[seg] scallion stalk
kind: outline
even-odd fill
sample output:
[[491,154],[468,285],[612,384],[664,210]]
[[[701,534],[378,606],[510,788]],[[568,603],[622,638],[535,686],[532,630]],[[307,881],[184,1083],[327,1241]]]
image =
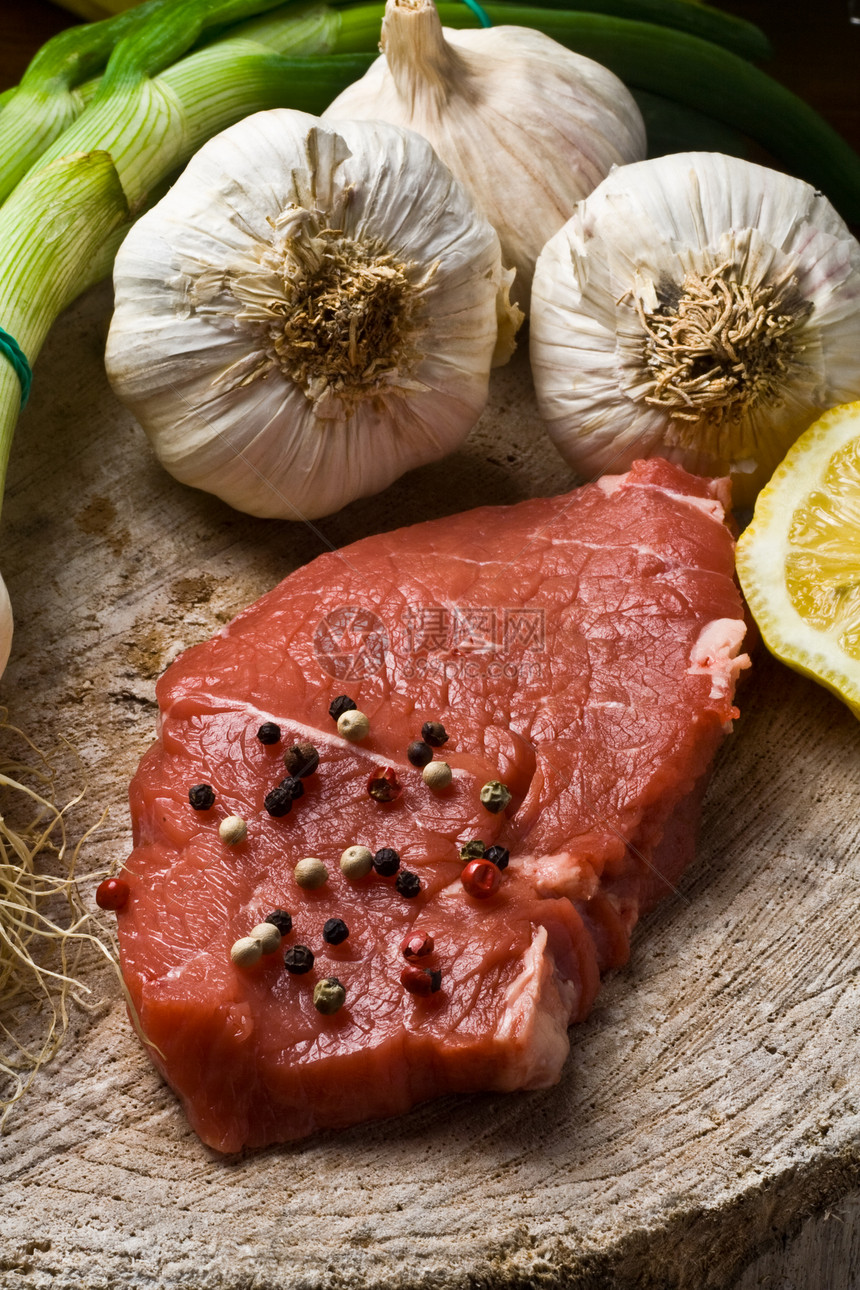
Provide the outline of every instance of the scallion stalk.
[[77,117],[84,108],[84,100],[77,88],[80,84],[103,70],[118,40],[138,30],[171,0],[147,0],[143,5],[105,21],[76,26],[60,32],[40,48],[29,64],[19,84],[3,95],[0,119],[0,202],[45,150]]
[[152,76],[172,64],[213,28],[228,26],[277,7],[290,19],[283,0],[148,0],[138,7],[108,19],[61,32],[39,50],[25,72],[19,85],[10,93],[0,117],[0,202],[6,197],[18,181],[85,109],[89,97],[80,91],[83,82],[106,69],[105,78],[117,80],[134,79],[139,72]]
[[[128,206],[115,168],[108,153],[94,152],[68,156],[34,171],[20,183],[12,197],[0,209],[0,327],[14,338],[31,367],[55,318],[78,293],[89,264],[101,243],[128,220]],[[13,433],[22,400],[22,386],[15,370],[5,357],[0,357],[0,494],[2,498]]]

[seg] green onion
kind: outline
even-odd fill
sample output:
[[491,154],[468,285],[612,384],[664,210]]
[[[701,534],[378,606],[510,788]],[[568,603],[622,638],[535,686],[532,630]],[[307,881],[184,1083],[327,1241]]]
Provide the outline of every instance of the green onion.
[[[541,8],[592,13],[649,23],[681,31],[718,44],[745,58],[762,62],[772,57],[772,46],[766,34],[753,23],[706,4],[687,0],[577,0],[573,6],[562,0],[540,0]],[[507,0],[496,0],[495,10],[501,16],[493,17],[493,23],[502,23]],[[525,7],[522,0],[512,0],[521,8]],[[526,0],[526,6],[531,7],[530,0]]]
[[[103,240],[128,219],[128,206],[110,156],[102,151],[66,157],[29,175],[0,209],[0,326],[16,340],[31,366],[55,318],[78,293],[89,262]],[[21,384],[11,363],[0,357],[0,493],[2,497],[12,437],[21,402]]]
[[[288,13],[281,0],[149,0],[141,6],[100,22],[67,29],[46,43],[31,61],[18,87],[11,91],[0,116],[0,202],[8,195],[22,176],[85,109],[89,95],[81,92],[82,83],[105,68],[108,93],[113,83],[135,77],[141,70],[151,76],[173,63],[215,25],[231,24],[276,7]],[[312,46],[305,50],[299,43],[294,52],[314,52]]]
[[138,8],[101,22],[73,27],[59,33],[45,44],[33,58],[19,84],[3,96],[0,120],[0,202],[55,138],[73,122],[83,109],[84,102],[77,88],[86,79],[104,68],[111,51],[119,39],[138,29],[171,0],[150,0]]

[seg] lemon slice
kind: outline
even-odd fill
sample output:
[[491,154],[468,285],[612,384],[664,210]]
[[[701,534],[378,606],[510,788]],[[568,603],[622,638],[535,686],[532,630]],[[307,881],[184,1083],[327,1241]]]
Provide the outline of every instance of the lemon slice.
[[737,574],[751,611],[767,647],[782,661],[831,689],[860,717],[860,401],[829,410],[797,440],[756,501],[753,519],[738,542]]

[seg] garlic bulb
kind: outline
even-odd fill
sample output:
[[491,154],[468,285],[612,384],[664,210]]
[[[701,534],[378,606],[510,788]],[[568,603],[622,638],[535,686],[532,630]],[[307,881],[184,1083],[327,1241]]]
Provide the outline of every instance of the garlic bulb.
[[177,479],[214,493],[237,508],[260,517],[315,518],[382,488],[410,468],[445,455],[459,445],[483,410],[497,337],[510,350],[518,315],[506,302],[511,273],[502,269],[498,238],[423,138],[385,123],[327,123],[295,110],[256,113],[212,139],[197,153],[168,194],[131,229],[116,258],[116,303],[107,343],[106,366],[113,389],[144,426],[161,461]]
[[614,171],[581,205],[540,254],[535,274],[531,321],[531,364],[541,416],[563,456],[584,476],[625,470],[637,456],[663,455],[702,475],[732,475],[735,505],[748,506],[794,440],[824,408],[860,398],[860,246],[825,198],[804,182],[720,153],[671,154]]
[[10,655],[13,636],[13,613],[10,599],[4,580],[0,576],[0,676],[4,672]]
[[637,105],[621,81],[598,63],[572,52],[549,37],[528,28],[504,26],[472,30],[444,30],[432,0],[387,0],[381,40],[382,55],[361,79],[341,93],[324,113],[324,119],[381,119],[402,125],[424,134],[500,235],[504,263],[517,269],[512,296],[526,310],[535,262],[544,243],[572,214],[575,204],[599,183],[613,166],[645,156],[645,129]]

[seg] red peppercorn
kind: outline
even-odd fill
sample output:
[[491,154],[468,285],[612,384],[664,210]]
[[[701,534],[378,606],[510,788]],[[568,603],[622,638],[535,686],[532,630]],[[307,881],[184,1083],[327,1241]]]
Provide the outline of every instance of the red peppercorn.
[[95,897],[97,905],[102,909],[115,911],[124,907],[130,896],[130,886],[124,879],[112,877],[106,879],[100,883],[96,890]]
[[441,986],[441,972],[437,969],[424,969],[412,964],[406,964],[400,973],[400,980],[403,987],[410,993],[421,996],[427,996],[439,990]]
[[378,802],[387,803],[398,799],[402,792],[402,787],[393,768],[387,767],[374,772],[367,781],[367,790],[370,796]]
[[477,899],[486,899],[495,894],[499,887],[501,880],[501,873],[498,867],[490,861],[483,859],[476,859],[467,864],[461,873],[461,881],[467,893]]
[[401,942],[400,948],[403,955],[408,960],[425,956],[432,952],[434,945],[434,939],[431,934],[416,927],[405,936]]

